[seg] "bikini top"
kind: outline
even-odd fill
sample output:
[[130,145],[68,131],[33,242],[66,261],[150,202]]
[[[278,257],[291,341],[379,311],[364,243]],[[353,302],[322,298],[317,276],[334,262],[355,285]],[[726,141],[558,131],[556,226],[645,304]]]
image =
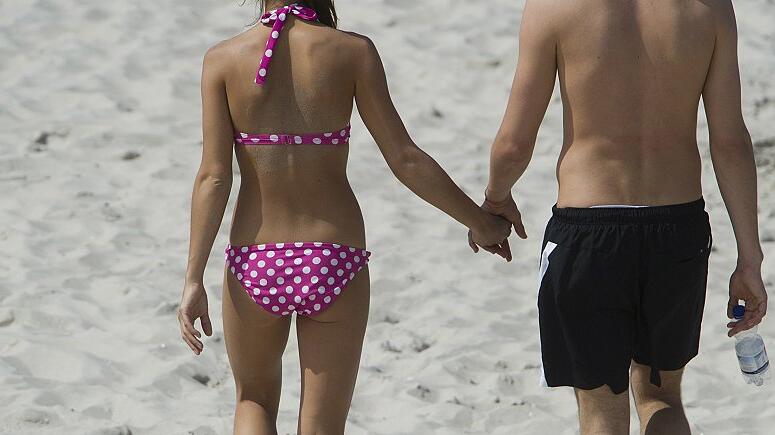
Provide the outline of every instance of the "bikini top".
[[[314,9],[294,3],[268,12],[261,16],[260,22],[266,25],[272,24],[272,30],[266,42],[265,50],[256,73],[255,84],[261,86],[265,83],[274,49],[287,19],[290,15],[308,21],[317,21],[317,14]],[[350,135],[350,127],[349,122],[345,127],[337,131],[317,133],[289,134],[254,134],[234,131],[234,139],[236,143],[246,145],[300,144],[333,145],[348,143]]]

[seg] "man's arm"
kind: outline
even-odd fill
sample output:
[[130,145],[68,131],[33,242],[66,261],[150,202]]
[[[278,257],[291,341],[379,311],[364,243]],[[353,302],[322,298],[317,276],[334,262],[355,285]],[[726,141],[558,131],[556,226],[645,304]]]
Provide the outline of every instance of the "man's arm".
[[502,215],[511,221],[520,237],[526,237],[519,213],[511,197],[511,189],[525,171],[532,156],[538,130],[552,95],[557,71],[556,50],[557,39],[554,31],[556,27],[552,19],[551,6],[540,0],[527,0],[523,14],[519,39],[519,56],[516,74],[513,81],[511,93],[503,120],[491,149],[489,183],[485,194],[486,198],[484,207],[495,214]]
[[730,281],[730,295],[727,315],[731,318],[731,309],[741,299],[746,302],[746,315],[744,320],[730,330],[730,336],[758,324],[766,313],[767,297],[761,278],[761,267],[763,255],[759,240],[757,210],[757,176],[751,140],[743,118],[741,104],[741,91],[737,52],[737,32],[734,13],[731,2],[727,1],[717,12],[717,33],[713,55],[702,94],[709,127],[711,156],[718,184],[732,223],[737,245],[738,255],[737,267]]

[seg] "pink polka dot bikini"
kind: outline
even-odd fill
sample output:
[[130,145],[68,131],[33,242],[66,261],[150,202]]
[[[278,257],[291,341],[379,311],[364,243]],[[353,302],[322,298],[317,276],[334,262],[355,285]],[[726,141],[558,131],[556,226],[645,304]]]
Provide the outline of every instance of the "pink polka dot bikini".
[[[284,316],[295,312],[299,315],[312,316],[325,310],[331,305],[360,270],[365,267],[371,254],[364,249],[326,242],[293,242],[242,246],[226,245],[226,265],[254,301],[269,313]],[[349,124],[338,131],[308,134],[252,134],[235,131],[235,143],[245,145],[299,145],[303,144],[326,145],[347,144],[350,136]],[[285,23],[289,16],[310,21],[317,20],[316,12],[312,9],[294,4],[264,13],[260,21],[264,24],[274,24],[254,82],[261,87],[265,82],[273,51]]]

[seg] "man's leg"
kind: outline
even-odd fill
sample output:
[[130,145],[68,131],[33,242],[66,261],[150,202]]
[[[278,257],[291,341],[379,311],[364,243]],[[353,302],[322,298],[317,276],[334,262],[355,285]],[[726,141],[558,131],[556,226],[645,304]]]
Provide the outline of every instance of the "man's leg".
[[661,387],[657,387],[650,382],[650,367],[639,364],[633,361],[631,367],[631,385],[636,407],[640,422],[640,434],[645,435],[658,435],[662,434],[677,435],[690,434],[690,427],[683,409],[681,397],[681,384],[683,369],[671,371],[660,371]]
[[630,410],[629,403],[629,391],[627,390],[619,394],[614,394],[606,384],[593,390],[574,389],[578,405],[581,435],[628,435]]

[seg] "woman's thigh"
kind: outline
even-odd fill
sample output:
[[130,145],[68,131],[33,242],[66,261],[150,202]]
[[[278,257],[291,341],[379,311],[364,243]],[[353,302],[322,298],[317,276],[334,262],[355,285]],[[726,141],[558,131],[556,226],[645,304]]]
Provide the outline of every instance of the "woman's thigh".
[[297,332],[301,370],[302,390],[299,424],[299,433],[343,433],[357,375],[368,314],[370,294],[368,266],[360,271],[342,292],[338,299],[325,311],[313,317],[297,316]]
[[250,400],[266,408],[271,415],[276,416],[280,395],[282,375],[282,355],[286,346],[291,320],[290,316],[280,317],[268,313],[251,299],[233,275],[227,269],[225,273],[223,299],[223,316],[225,343],[232,371],[236,384],[238,400]]

